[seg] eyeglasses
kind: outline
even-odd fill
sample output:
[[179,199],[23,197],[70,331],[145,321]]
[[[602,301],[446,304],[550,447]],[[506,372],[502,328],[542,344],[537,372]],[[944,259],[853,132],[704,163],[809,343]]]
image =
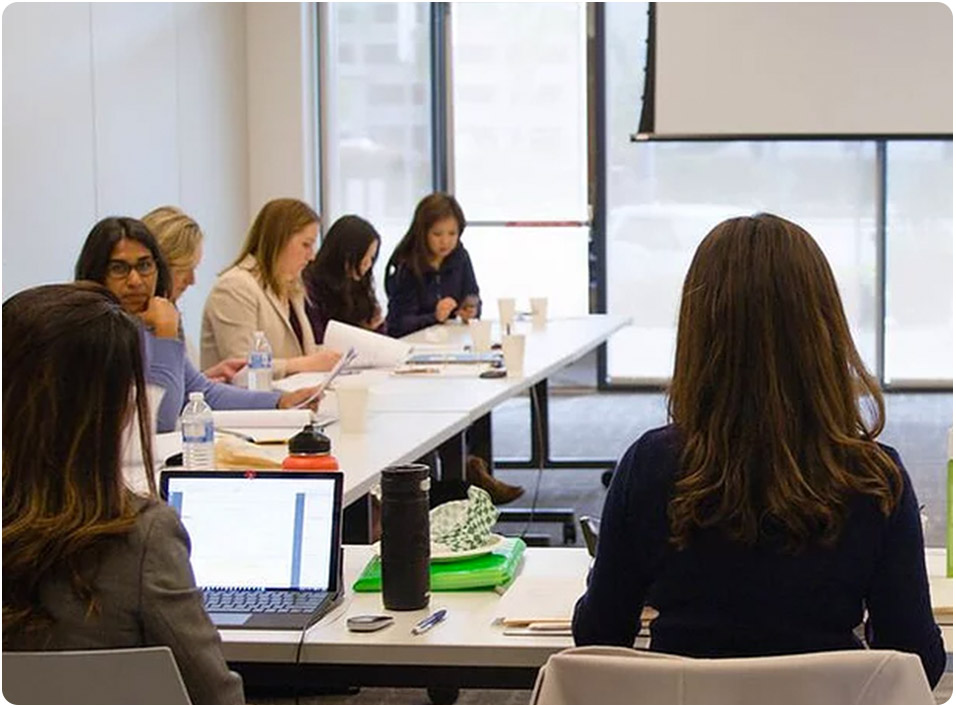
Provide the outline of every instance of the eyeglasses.
[[135,269],[138,274],[142,277],[146,277],[152,275],[156,270],[156,262],[153,258],[149,257],[138,260],[136,263],[131,263],[121,260],[110,260],[107,265],[106,272],[108,277],[116,279],[124,279],[128,277],[131,271]]

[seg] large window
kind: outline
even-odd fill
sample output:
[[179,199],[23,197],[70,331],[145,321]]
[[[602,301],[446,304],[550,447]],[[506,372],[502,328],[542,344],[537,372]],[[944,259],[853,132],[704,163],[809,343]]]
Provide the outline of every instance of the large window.
[[890,142],[887,147],[887,234],[885,379],[891,385],[952,380],[953,340],[953,163],[952,142]]
[[375,272],[381,299],[385,262],[407,228],[417,201],[432,191],[431,122],[430,22],[428,3],[329,3],[323,40],[325,73],[323,97],[328,103],[322,108],[325,179],[322,207],[325,224],[331,224],[338,217],[351,212],[372,221],[382,236],[382,246]]
[[588,312],[587,98],[586,13],[585,3],[455,3],[451,9],[453,187],[470,223],[464,239],[474,262],[486,309],[495,317],[494,300],[499,296],[516,296],[521,309],[529,296],[550,296],[549,313],[559,316]]
[[[608,312],[630,315],[633,324],[615,336],[608,345],[607,376],[612,383],[657,383],[672,374],[678,306],[683,278],[698,243],[715,224],[727,217],[768,210],[805,226],[823,249],[835,274],[855,343],[868,367],[890,384],[952,384],[952,142],[889,141],[886,150],[886,288],[880,289],[881,209],[879,144],[872,140],[804,140],[631,142],[628,135],[636,130],[643,89],[644,44],[634,38],[647,36],[647,4],[610,3],[605,7],[607,170],[606,284]],[[881,298],[885,297],[885,320],[880,322]],[[878,354],[881,343],[884,351],[883,368]]]

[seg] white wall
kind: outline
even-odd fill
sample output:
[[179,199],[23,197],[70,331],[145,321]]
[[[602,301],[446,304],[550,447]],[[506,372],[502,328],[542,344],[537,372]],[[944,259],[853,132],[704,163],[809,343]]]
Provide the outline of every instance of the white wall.
[[299,198],[314,207],[318,207],[317,118],[317,94],[318,90],[315,7],[313,3],[248,3],[246,7],[247,40],[250,190],[249,201],[253,216],[264,203],[279,196]]
[[159,204],[177,204],[198,221],[206,235],[203,262],[197,274],[198,282],[181,301],[187,333],[197,340],[202,306],[216,275],[235,258],[250,220],[266,198],[291,195],[315,203],[315,118],[312,5],[299,3],[244,5],[240,3],[24,3],[9,5],[2,15],[3,143],[2,228],[3,298],[27,286],[72,279],[73,265],[90,227],[108,214],[139,217]]

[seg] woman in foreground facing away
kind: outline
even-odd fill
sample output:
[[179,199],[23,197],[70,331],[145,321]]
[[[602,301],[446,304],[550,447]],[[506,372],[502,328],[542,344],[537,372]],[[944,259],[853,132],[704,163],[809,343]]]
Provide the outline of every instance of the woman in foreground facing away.
[[381,238],[371,223],[355,215],[346,215],[337,219],[326,234],[315,258],[305,269],[303,277],[307,292],[306,311],[317,343],[322,343],[328,322],[333,320],[382,333],[384,329],[384,319],[375,292],[372,270],[378,255]]
[[865,621],[867,645],[919,654],[930,684],[938,682],[946,663],[943,643],[931,609],[918,504],[909,477],[896,450],[875,441],[884,424],[884,403],[878,384],[866,370],[853,344],[832,271],[815,241],[800,226],[773,215],[728,219],[714,228],[698,247],[684,282],[678,328],[675,367],[669,398],[670,425],[645,433],[620,459],[606,499],[597,552],[585,595],[577,602],[573,624],[575,643],[631,646],[639,630],[642,606],[651,604],[660,614],[651,625],[651,650],[696,657],[755,656],[861,648],[853,629]]
[[[189,564],[189,539],[174,510],[156,498],[139,325],[106,289],[91,283],[40,286],[15,295],[3,304],[3,591],[3,650],[79,650],[165,645],[171,648],[193,703],[243,703],[242,681],[224,662],[219,635],[207,616]],[[121,468],[123,438],[132,424],[142,446],[148,496],[135,495],[125,488]]]

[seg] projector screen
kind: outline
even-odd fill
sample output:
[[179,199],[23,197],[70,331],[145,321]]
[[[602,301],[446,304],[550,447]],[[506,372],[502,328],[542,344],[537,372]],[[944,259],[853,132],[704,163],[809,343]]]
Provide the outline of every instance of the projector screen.
[[943,3],[659,3],[655,5],[656,18],[653,74],[653,132],[655,136],[790,135],[901,135],[953,134],[953,16]]

